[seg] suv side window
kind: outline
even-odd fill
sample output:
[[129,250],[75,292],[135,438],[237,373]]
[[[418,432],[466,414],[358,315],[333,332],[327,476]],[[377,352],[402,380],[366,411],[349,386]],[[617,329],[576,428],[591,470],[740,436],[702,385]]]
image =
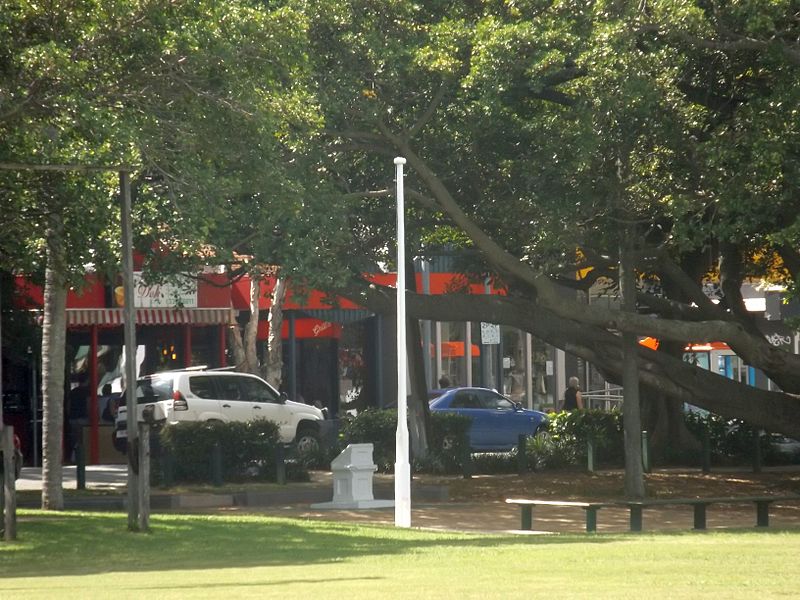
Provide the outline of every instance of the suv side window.
[[171,377],[151,377],[138,380],[136,390],[137,404],[143,404],[172,399],[173,393],[173,382]]
[[192,393],[198,397],[204,399],[218,399],[216,387],[214,384],[214,378],[210,377],[191,377],[189,380],[189,388]]
[[249,378],[240,378],[239,383],[241,388],[243,400],[255,402],[265,402],[278,403],[279,397],[272,388],[257,379]]
[[238,378],[236,377],[217,376],[208,378],[215,380],[218,389],[219,399],[237,401],[241,399],[240,394]]

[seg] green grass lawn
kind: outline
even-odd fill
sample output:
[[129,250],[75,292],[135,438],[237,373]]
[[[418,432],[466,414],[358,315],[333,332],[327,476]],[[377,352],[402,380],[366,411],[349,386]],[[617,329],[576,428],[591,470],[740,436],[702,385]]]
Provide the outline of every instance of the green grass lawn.
[[800,575],[795,563],[800,553],[800,531],[740,531],[664,534],[518,536],[444,533],[253,516],[154,515],[151,534],[127,533],[125,514],[99,513],[20,511],[17,542],[0,542],[0,598],[199,598],[218,597],[341,598],[347,600],[359,598],[575,598],[743,598],[794,597],[800,589]]

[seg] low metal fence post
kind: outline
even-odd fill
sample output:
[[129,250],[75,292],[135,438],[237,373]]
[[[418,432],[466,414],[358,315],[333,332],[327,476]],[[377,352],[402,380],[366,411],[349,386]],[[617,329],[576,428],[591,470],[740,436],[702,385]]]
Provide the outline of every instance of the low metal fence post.
[[75,449],[76,472],[77,488],[79,490],[86,490],[85,457],[83,438],[83,427],[78,427],[78,433]]
[[469,445],[467,443],[462,446],[462,475],[464,479],[471,479],[473,471],[471,452]]
[[219,443],[215,442],[212,447],[210,461],[212,485],[216,486],[220,486],[223,484],[222,465],[222,458],[221,449]]
[[755,429],[753,433],[753,473],[762,473],[762,456],[761,445],[762,429]]
[[276,480],[279,485],[286,485],[286,473],[285,450],[283,444],[279,442],[276,448],[275,453],[276,475]]
[[524,434],[519,434],[518,439],[518,449],[517,453],[518,473],[523,476],[527,471],[527,457],[526,448],[528,435]]
[[708,428],[704,428],[702,436],[702,473],[709,473],[711,470],[711,453],[710,432]]

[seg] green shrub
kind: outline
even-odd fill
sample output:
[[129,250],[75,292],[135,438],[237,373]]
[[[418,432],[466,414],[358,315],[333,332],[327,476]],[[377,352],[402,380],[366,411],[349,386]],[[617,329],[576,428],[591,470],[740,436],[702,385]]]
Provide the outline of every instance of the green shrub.
[[[704,436],[708,435],[709,442],[712,459],[722,463],[736,463],[751,460],[754,453],[754,437],[758,430],[740,419],[728,419],[712,413],[690,411],[685,414],[685,422],[690,432],[702,441]],[[770,435],[762,435],[759,441],[762,458],[766,463],[774,463],[791,462],[791,458],[780,454],[770,445]]]
[[[373,443],[373,460],[380,472],[393,472],[395,460],[397,418],[397,411],[391,409],[383,410],[370,408],[360,412],[357,416],[344,419],[340,423],[339,444],[340,450],[352,443]],[[423,460],[412,460],[416,470],[434,472],[460,472],[468,446],[468,432],[471,420],[461,415],[442,413],[431,413],[430,456]]]
[[544,433],[528,439],[526,445],[527,465],[530,470],[559,469],[577,465],[585,455],[579,447],[574,438],[565,436],[553,437]]
[[429,437],[430,444],[429,451],[430,455],[427,461],[417,461],[416,466],[419,471],[438,473],[459,473],[463,471],[464,462],[470,452],[468,434],[472,418],[452,413],[439,413],[433,412],[431,416],[431,429]]
[[397,419],[397,411],[369,408],[359,412],[357,416],[349,416],[341,420],[339,436],[339,450],[344,449],[348,444],[373,443],[373,460],[377,467],[379,472],[392,472],[394,468]]
[[595,451],[595,458],[599,463],[616,465],[624,462],[624,442],[621,413],[617,411],[585,410],[573,410],[549,415],[549,422],[547,433],[529,438],[526,447],[529,467],[534,469],[549,468],[559,468],[586,463],[589,438],[593,440]]
[[476,453],[471,455],[471,474],[498,474],[517,473],[519,469],[516,449],[509,452],[484,452]]
[[[220,448],[224,481],[241,481],[247,479],[274,480],[276,476],[275,458],[279,439],[277,424],[267,420],[259,419],[254,421],[225,423],[215,422],[189,422],[165,427],[160,431],[158,445],[160,449],[155,459],[155,472],[160,472],[163,478],[167,456],[171,457],[174,480],[184,482],[206,482],[211,480],[211,459],[213,447],[218,444]],[[287,467],[287,477],[290,471],[297,477],[302,477],[301,469]]]

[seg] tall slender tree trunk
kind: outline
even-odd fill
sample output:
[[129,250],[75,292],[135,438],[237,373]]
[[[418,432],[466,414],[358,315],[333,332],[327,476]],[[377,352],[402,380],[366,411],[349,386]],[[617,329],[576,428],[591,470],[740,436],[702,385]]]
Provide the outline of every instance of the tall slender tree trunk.
[[233,352],[235,364],[237,371],[260,375],[259,364],[256,348],[258,324],[260,313],[259,301],[261,276],[254,273],[250,280],[250,290],[249,319],[245,326],[243,332],[236,323],[229,328],[229,341]]
[[[407,364],[410,386],[409,392],[410,400],[408,406],[409,435],[412,455],[417,458],[426,458],[429,450],[428,435],[430,428],[430,412],[427,400],[427,386],[425,378],[423,347],[419,320],[412,317],[406,317],[406,332]],[[405,264],[409,266],[406,271],[406,289],[421,292],[417,287],[416,270],[413,256],[407,255]]]
[[63,222],[58,214],[50,213],[47,235],[47,263],[45,275],[43,332],[42,345],[42,396],[43,400],[42,469],[42,508],[48,510],[61,510],[64,506],[62,476],[63,448],[64,400],[67,284],[63,232]]
[[[643,498],[645,494],[641,439],[641,420],[638,365],[638,343],[636,335],[632,333],[623,333],[623,418],[625,457],[625,495],[630,498]],[[620,248],[619,279],[622,307],[624,312],[634,312],[636,308],[635,304],[636,282],[629,242],[630,238],[629,231],[625,231]]]
[[282,339],[283,309],[286,293],[286,283],[283,277],[277,276],[268,318],[269,326],[267,349],[267,358],[265,372],[267,381],[279,390],[281,383],[283,366]]

